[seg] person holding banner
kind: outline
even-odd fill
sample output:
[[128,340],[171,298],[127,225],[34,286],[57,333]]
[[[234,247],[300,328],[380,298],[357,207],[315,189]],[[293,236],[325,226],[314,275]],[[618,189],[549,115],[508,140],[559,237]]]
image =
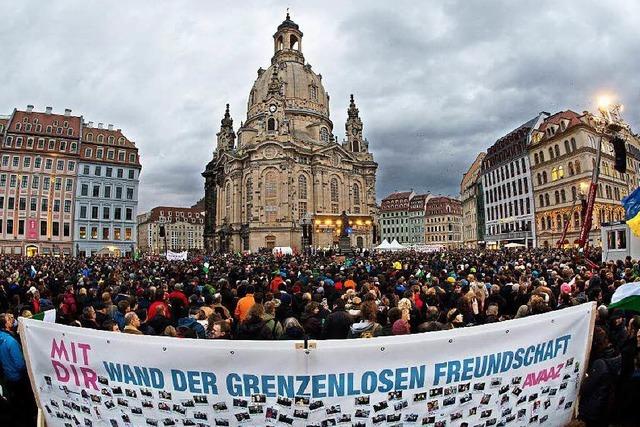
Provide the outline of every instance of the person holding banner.
[[10,412],[10,418],[15,426],[31,426],[35,425],[36,407],[34,396],[32,392],[27,373],[25,360],[23,355],[21,346],[18,340],[14,335],[13,331],[14,317],[10,314],[4,313],[0,313],[0,373],[3,379],[2,383],[5,396],[9,403],[8,408]]

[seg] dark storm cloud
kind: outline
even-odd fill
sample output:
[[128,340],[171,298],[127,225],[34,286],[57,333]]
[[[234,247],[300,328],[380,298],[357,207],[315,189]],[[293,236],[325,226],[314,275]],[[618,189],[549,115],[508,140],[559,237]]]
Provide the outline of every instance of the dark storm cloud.
[[[376,161],[380,164],[377,192],[379,199],[391,191],[412,188],[437,194],[457,195],[462,175],[477,155],[500,137],[542,111],[593,109],[593,97],[603,89],[616,94],[625,105],[625,118],[638,130],[640,47],[636,21],[640,8],[636,1],[459,1],[291,2],[292,16],[304,33],[303,52],[330,92],[334,132],[342,140],[349,93],[354,93]],[[3,23],[0,29],[2,52],[0,113],[32,103],[40,110],[51,104],[58,113],[68,107],[95,122],[113,123],[137,143],[144,163],[140,192],[141,211],[157,204],[190,205],[203,195],[201,172],[211,156],[225,103],[230,103],[236,129],[245,116],[247,96],[259,67],[267,67],[272,53],[272,36],[288,5],[276,2],[244,2],[239,6],[202,1],[75,2],[6,1],[2,3]]]

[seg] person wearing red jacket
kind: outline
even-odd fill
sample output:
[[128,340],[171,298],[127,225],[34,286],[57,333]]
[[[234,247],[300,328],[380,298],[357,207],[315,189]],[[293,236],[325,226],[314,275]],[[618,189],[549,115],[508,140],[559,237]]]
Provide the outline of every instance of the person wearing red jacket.
[[157,313],[157,306],[163,306],[165,315],[170,319],[171,317],[171,312],[168,305],[165,301],[165,292],[159,289],[156,293],[154,300],[149,307],[147,313],[147,321],[153,319]]
[[279,291],[279,286],[284,282],[280,274],[276,274],[275,276],[270,283],[270,290],[273,294],[277,294]]
[[189,306],[189,302],[186,296],[182,290],[183,288],[182,282],[174,285],[174,289],[168,296],[169,301],[172,301],[174,299],[178,299],[182,302],[184,307],[188,307]]

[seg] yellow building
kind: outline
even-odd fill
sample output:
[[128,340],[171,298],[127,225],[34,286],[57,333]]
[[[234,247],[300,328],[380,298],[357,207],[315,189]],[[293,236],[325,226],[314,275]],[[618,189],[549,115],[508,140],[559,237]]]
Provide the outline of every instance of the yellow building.
[[[570,109],[555,114],[547,118],[534,134],[529,152],[536,210],[536,233],[538,246],[555,247],[561,239],[566,224],[566,236],[562,245],[566,247],[573,247],[578,242],[582,220],[582,205],[586,199],[596,160],[597,149],[599,140],[602,136],[595,127],[595,118],[589,113],[578,114]],[[603,140],[601,167],[598,188],[594,207],[592,226],[589,236],[590,245],[601,246],[600,223],[624,219],[624,212],[620,200],[637,186],[636,163],[630,156],[628,160],[628,173],[622,174],[614,170],[614,156],[613,149],[606,136]],[[628,142],[635,145],[637,141],[632,137]]]

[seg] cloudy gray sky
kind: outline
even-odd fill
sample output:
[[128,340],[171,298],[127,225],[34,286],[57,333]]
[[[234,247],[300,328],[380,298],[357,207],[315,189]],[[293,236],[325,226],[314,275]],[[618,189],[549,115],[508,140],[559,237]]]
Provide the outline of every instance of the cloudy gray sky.
[[288,7],[304,33],[303,50],[306,58],[321,75],[330,96],[334,131],[342,140],[349,94],[354,92],[371,148],[379,165],[377,197],[402,188],[457,196],[461,177],[480,150],[484,150],[502,135],[542,111],[594,109],[594,99],[602,90],[615,94],[625,106],[625,116],[637,133],[640,127],[640,33],[638,29],[639,0],[578,1],[360,1],[252,1],[232,2],[160,0],[138,1],[52,1],[0,0],[0,115],[33,103],[39,111],[50,105],[59,113],[68,108],[94,122],[113,123],[137,143],[143,159],[140,200],[142,211],[156,205],[190,205],[203,195],[201,172],[211,156],[225,103],[229,102],[236,127],[245,117],[248,94],[259,67],[267,67],[272,53],[272,35]]

